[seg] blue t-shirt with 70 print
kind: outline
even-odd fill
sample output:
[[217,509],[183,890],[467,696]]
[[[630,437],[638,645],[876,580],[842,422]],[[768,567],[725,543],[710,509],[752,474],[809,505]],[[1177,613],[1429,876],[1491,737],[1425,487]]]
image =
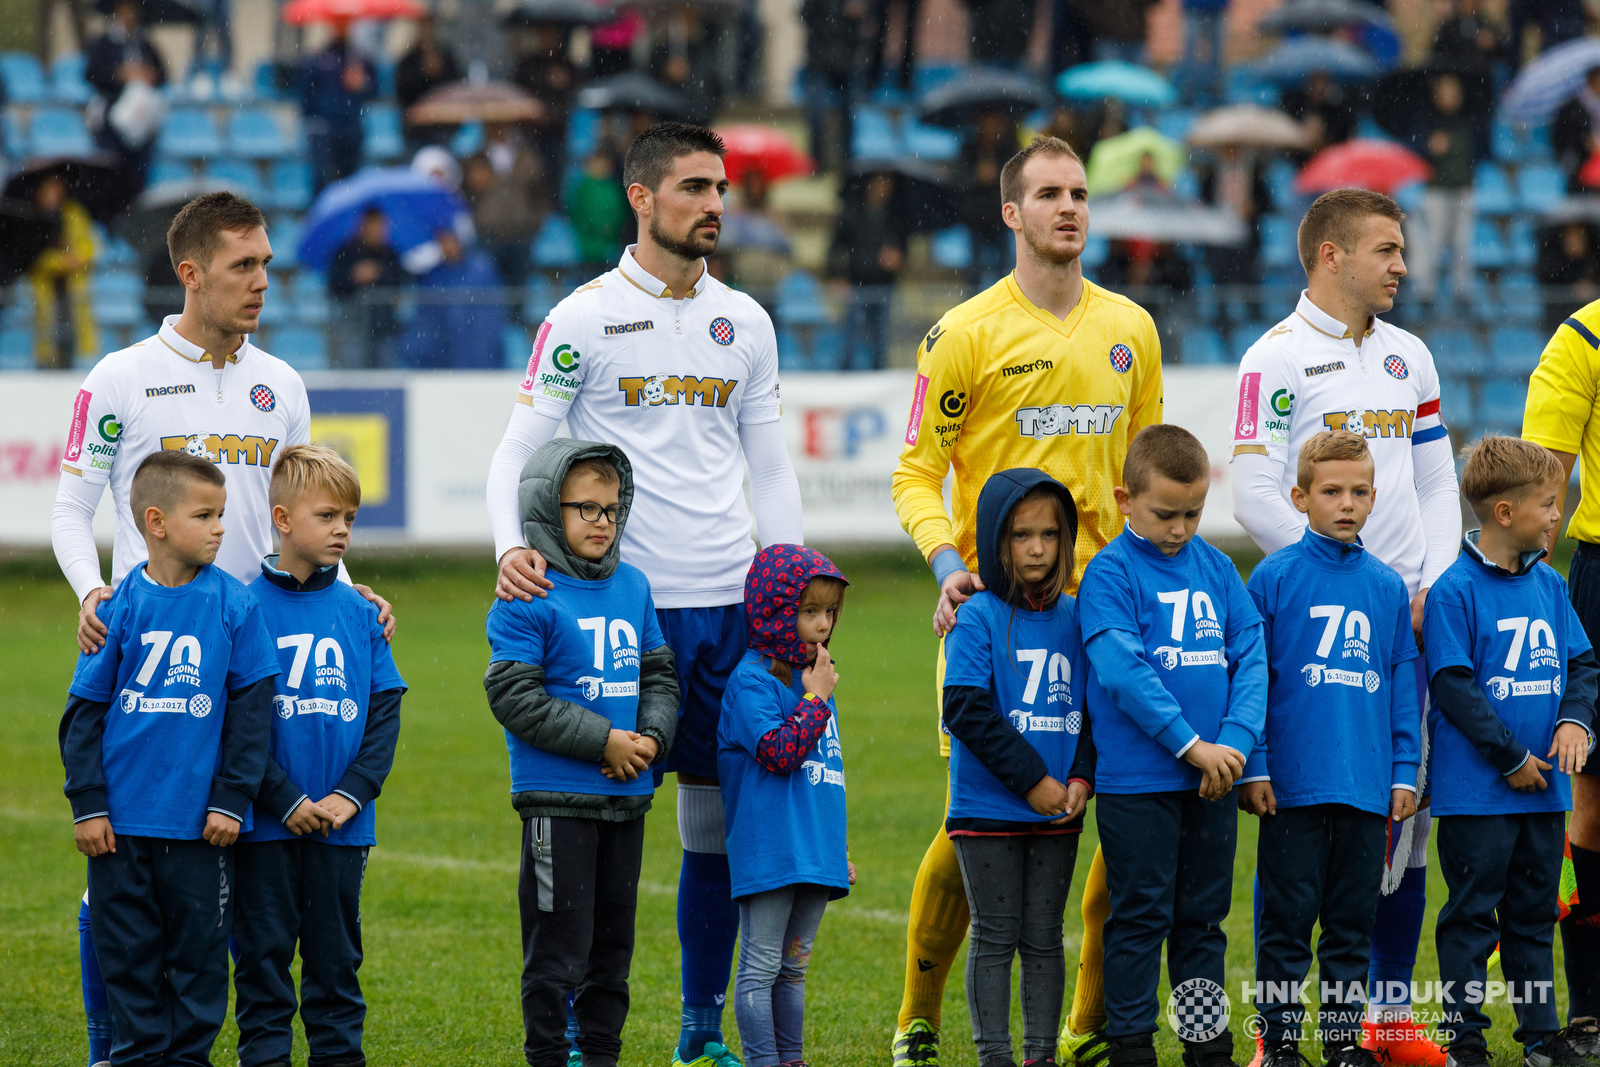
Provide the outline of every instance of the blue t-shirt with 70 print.
[[[1066,783],[1082,729],[1087,665],[1080,640],[1076,601],[1063,594],[1049,612],[1016,609],[990,592],[979,592],[960,608],[955,627],[946,638],[944,684],[977,687],[990,691],[996,708],[1044,759],[1049,775]],[[959,740],[952,738],[950,764],[950,817],[1033,823],[1046,822],[1025,801],[1007,788]]]
[[[257,602],[244,585],[215,566],[202,566],[194,580],[180,587],[162,587],[149,578],[142,562],[126,577],[100,615],[107,625],[106,645],[95,655],[80,655],[69,692],[94,702],[109,702],[101,745],[110,821],[115,834],[196,840],[203,835],[213,778],[220,768],[220,741],[229,694],[278,673],[277,660]],[[251,829],[250,811],[240,812],[242,829]]]
[[[514,661],[544,667],[544,687],[552,696],[581,705],[610,720],[614,730],[637,729],[641,650],[653,650],[665,644],[657,619],[649,584],[642,571],[626,563],[618,563],[616,571],[604,580],[581,580],[550,570],[546,576],[554,584],[546,598],[494,602],[486,622],[492,662]],[[653,778],[647,773],[627,782],[605,778],[599,762],[591,763],[540,749],[506,731],[513,792],[546,791],[618,796],[652,794]]]

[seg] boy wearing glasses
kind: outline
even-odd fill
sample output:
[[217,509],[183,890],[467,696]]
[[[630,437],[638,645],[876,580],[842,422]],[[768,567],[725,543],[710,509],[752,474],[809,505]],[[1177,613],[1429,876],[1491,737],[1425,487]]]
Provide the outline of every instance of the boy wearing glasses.
[[615,1067],[621,1050],[646,814],[655,791],[649,767],[667,756],[676,726],[679,690],[672,653],[660,631],[648,581],[640,570],[619,560],[619,539],[635,489],[628,457],[614,445],[556,438],[539,448],[522,469],[518,495],[526,543],[548,560],[549,596],[544,599],[495,601],[486,620],[492,659],[484,681],[491,711],[504,729],[510,759],[512,803],[523,819],[519,888],[524,963],[521,986],[526,1061],[533,1067],[565,1067],[569,1052],[567,1005],[570,994],[585,1067]]

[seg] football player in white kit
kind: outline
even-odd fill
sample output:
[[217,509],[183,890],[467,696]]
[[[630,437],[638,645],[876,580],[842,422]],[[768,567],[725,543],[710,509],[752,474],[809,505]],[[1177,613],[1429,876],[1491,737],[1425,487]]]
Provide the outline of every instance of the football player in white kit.
[[[107,629],[96,613],[131,569],[148,556],[129,505],[129,487],[138,464],[153,451],[180,448],[218,463],[228,483],[227,530],[215,564],[246,584],[260,573],[262,558],[273,550],[268,491],[272,462],[286,447],[309,442],[310,414],[305,385],[293,367],[251,345],[248,335],[257,328],[268,285],[266,265],[273,257],[263,215],[252,203],[227,192],[199,197],[181,209],[168,232],[169,254],[186,295],[183,313],[166,319],[157,334],[103,358],[87,376],[75,400],[52,519],[52,546],[80,605],[78,640],[81,651],[93,655],[103,646]],[[87,893],[80,907],[80,955],[93,1065],[109,1060],[112,1027],[87,922]],[[104,584],[92,529],[93,516],[109,483],[115,527],[111,584]],[[388,637],[395,626],[388,603],[363,585],[354,587],[377,606]]]
[[[1401,209],[1385,195],[1358,189],[1341,189],[1318,198],[1300,225],[1297,247],[1309,281],[1294,313],[1269,330],[1242,357],[1237,384],[1233,458],[1233,513],[1260,548],[1268,554],[1301,539],[1306,521],[1288,502],[1299,452],[1306,439],[1323,430],[1344,429],[1365,436],[1375,463],[1374,508],[1361,536],[1364,546],[1401,575],[1412,597],[1412,620],[1419,638],[1426,591],[1457,556],[1462,533],[1458,488],[1449,437],[1441,418],[1439,381],[1431,353],[1419,338],[1376,317],[1391,309],[1404,269]],[[1425,908],[1426,848],[1432,818],[1425,807],[1391,834],[1391,853],[1373,933],[1365,1048],[1405,1067],[1444,1067],[1445,1053],[1411,1022],[1409,988]]]
[[681,123],[661,123],[642,132],[627,152],[622,178],[639,224],[639,242],[624,252],[616,268],[581,286],[554,308],[539,330],[504,439],[494,455],[488,485],[488,507],[501,569],[497,593],[503,598],[545,596],[544,559],[525,546],[517,498],[521,467],[566,419],[573,437],[619,445],[635,467],[636,490],[621,544],[622,557],[648,576],[663,633],[674,653],[682,696],[678,730],[671,751],[656,770],[678,773],[678,822],[684,852],[677,903],[683,985],[682,1027],[673,1062],[699,1067],[733,1067],[740,1062],[724,1043],[720,1022],[738,925],[725,850],[716,761],[717,733],[723,687],[746,647],[742,587],[755,550],[742,482],[746,465],[759,536],[764,544],[803,542],[799,489],[782,431],[774,329],[758,303],[709,276],[703,259],[717,247],[726,184],[723,142],[708,129]]

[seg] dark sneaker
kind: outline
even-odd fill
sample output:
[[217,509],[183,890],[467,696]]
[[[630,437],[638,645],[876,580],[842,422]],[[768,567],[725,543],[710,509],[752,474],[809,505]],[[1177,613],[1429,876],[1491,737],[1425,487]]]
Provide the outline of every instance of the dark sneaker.
[[1035,1059],[1024,1060],[1023,1067],[1057,1067],[1057,1062],[1055,1058],[1047,1056]]
[[896,1033],[892,1045],[892,1067],[939,1067],[939,1035],[926,1020],[918,1018],[912,1021],[906,1030]]
[[1285,1040],[1262,1045],[1261,1067],[1314,1067],[1301,1053],[1297,1042]]
[[1577,1050],[1563,1030],[1547,1035],[1542,1041],[1524,1047],[1524,1067],[1595,1067],[1596,1061],[1584,1055]]
[[1445,1047],[1446,1067],[1488,1067],[1490,1061],[1485,1044],[1471,1043],[1453,1044]]
[[1591,1059],[1600,1058],[1600,1021],[1593,1017],[1579,1017],[1571,1020],[1562,1033],[1575,1050],[1581,1055]]
[[1334,1049],[1325,1050],[1327,1057],[1327,1067],[1383,1067],[1375,1052],[1354,1043]]
[[1233,1046],[1232,1034],[1225,1032],[1217,1037],[1205,1042],[1184,1043],[1183,1058],[1184,1067],[1236,1067],[1232,1058]]
[[1110,1040],[1110,1050],[1107,1060],[1108,1067],[1158,1067],[1158,1058],[1150,1035],[1132,1037],[1116,1038]]

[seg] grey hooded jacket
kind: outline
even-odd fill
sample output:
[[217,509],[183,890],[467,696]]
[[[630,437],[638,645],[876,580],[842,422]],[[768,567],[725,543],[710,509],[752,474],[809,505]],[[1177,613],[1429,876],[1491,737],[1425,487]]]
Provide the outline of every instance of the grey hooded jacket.
[[[618,470],[621,480],[619,503],[629,507],[635,493],[631,465],[622,450],[613,445],[559,438],[540,447],[524,466],[519,485],[519,503],[526,543],[544,557],[550,570],[584,581],[602,580],[614,573],[619,562],[621,529],[603,559],[593,562],[574,555],[565,541],[559,494],[568,470],[578,459],[607,458]],[[491,664],[483,680],[491,710],[500,725],[525,742],[549,752],[599,764],[612,727],[610,720],[580,704],[552,696],[544,687],[544,667],[509,660]],[[666,759],[677,723],[679,684],[670,647],[641,650],[637,733],[654,738],[659,746],[656,762]],[[638,817],[651,808],[651,795],[619,796],[550,791],[526,791],[513,794],[512,803],[524,819],[539,817],[573,817],[622,822]]]

